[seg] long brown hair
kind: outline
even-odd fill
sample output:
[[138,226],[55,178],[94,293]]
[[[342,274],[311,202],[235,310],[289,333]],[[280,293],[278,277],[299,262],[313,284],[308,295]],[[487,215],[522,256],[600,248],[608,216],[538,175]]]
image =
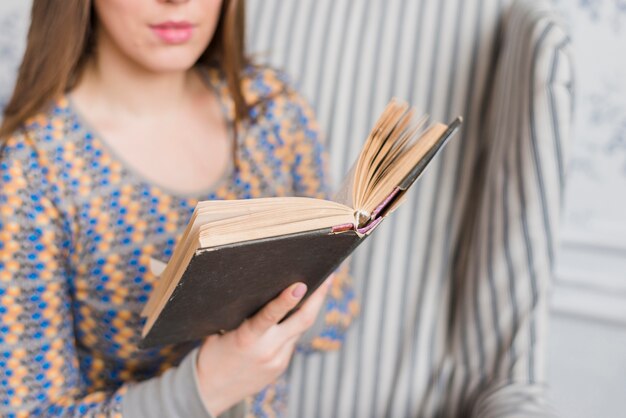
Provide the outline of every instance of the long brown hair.
[[[4,111],[4,118],[0,127],[0,138],[5,138],[23,125],[27,119],[41,111],[60,95],[71,88],[79,76],[83,66],[93,49],[95,17],[91,0],[34,0],[31,15],[31,25],[28,33],[26,50],[19,70],[14,92]],[[218,65],[226,76],[227,84],[235,105],[235,117],[237,122],[246,118],[249,112],[241,90],[241,80],[243,69],[249,63],[244,53],[244,0],[223,0],[220,16],[214,35],[210,43],[199,59],[197,64]]]

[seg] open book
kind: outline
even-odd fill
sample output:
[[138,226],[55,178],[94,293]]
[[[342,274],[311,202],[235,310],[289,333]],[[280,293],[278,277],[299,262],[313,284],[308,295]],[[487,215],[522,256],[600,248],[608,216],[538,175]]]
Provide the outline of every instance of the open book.
[[460,117],[450,124],[430,123],[405,103],[394,99],[387,106],[369,135],[359,156],[333,200],[298,197],[283,197],[199,202],[181,239],[165,268],[142,313],[146,317],[142,345],[149,346],[190,340],[233,329],[290,285],[300,280],[308,285],[307,296],[319,286],[389,214],[400,205],[406,192],[461,122]]

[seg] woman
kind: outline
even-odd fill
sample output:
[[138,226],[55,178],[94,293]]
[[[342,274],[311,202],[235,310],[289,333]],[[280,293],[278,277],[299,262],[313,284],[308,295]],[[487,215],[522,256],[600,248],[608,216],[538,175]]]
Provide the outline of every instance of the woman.
[[[2,139],[0,208],[2,229],[0,240],[0,375],[0,415],[172,417],[215,416],[223,413],[258,416],[284,414],[284,386],[273,383],[285,369],[299,338],[312,324],[330,287],[330,297],[317,333],[304,348],[334,349],[356,308],[347,275],[339,272],[333,281],[317,290],[297,313],[281,324],[277,323],[307,291],[303,284],[294,284],[236,330],[221,336],[212,336],[197,344],[138,350],[142,322],[139,313],[157,279],[148,268],[151,257],[167,261],[198,200],[242,198],[293,194],[325,197],[324,154],[312,112],[280,73],[251,65],[243,54],[243,2],[235,0],[81,0],[63,1],[34,0],[26,53],[0,131]],[[260,391],[254,399],[241,400]]]

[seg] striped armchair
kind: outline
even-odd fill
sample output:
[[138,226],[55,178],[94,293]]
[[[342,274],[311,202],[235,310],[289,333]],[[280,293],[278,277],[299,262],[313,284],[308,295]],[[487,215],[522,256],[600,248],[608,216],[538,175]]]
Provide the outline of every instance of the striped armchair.
[[289,417],[540,416],[552,414],[543,397],[546,384],[544,369],[548,291],[554,257],[572,111],[572,71],[568,35],[547,5],[538,1],[480,0],[248,0],[248,42],[257,59],[288,71],[313,106],[326,133],[334,180],[340,179],[354,159],[377,115],[392,96],[402,97],[443,122],[462,114],[466,120],[460,136],[454,139],[428,169],[403,206],[352,258],[352,270],[362,302],[362,313],[339,352],[297,356],[290,370]]

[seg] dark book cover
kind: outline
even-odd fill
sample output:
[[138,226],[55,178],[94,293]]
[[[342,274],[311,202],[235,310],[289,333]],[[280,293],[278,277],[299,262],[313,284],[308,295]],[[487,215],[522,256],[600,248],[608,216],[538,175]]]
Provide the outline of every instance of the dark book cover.
[[293,283],[302,282],[308,286],[306,298],[363,242],[368,235],[360,236],[353,230],[336,233],[329,228],[197,250],[178,284],[152,327],[141,343],[141,347],[147,347],[200,339],[211,334],[234,329]]

